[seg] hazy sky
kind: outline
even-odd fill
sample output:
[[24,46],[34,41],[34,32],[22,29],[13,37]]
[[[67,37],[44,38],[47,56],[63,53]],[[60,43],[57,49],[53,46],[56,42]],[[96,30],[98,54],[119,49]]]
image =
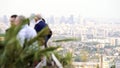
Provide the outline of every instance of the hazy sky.
[[72,14],[77,16],[79,15],[84,17],[88,17],[105,18],[120,18],[120,0],[1,0],[0,3],[0,16],[5,15],[11,16],[9,15],[14,14],[22,14],[26,16],[28,16],[32,13],[40,13],[44,16],[46,16],[46,17],[51,15],[58,16],[63,16],[61,15],[67,16]]

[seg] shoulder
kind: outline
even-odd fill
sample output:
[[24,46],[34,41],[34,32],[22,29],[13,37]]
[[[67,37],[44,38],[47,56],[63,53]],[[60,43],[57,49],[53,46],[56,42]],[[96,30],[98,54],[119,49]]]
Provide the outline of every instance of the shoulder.
[[41,21],[37,24],[47,24],[43,21]]
[[29,26],[26,30],[29,31],[35,31],[35,29]]

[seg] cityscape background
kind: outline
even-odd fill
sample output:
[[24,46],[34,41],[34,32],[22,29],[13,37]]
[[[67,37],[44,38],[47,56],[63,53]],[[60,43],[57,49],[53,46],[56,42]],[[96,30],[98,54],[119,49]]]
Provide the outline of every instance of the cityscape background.
[[[53,45],[56,46],[60,45],[63,49],[62,48],[63,54],[64,54],[69,51],[73,53],[73,64],[79,67],[79,68],[82,67],[83,64],[86,64],[86,67],[91,67],[92,65],[92,68],[96,67],[98,64],[100,67],[102,63],[103,68],[109,68],[114,65],[116,65],[116,68],[119,68],[120,66],[119,67],[120,46],[120,19],[107,19],[89,18],[85,18],[81,16],[76,17],[73,15],[71,15],[67,17],[65,16],[57,17],[53,16],[47,17],[45,18],[47,23],[50,27],[53,32],[53,35],[50,41],[49,40],[49,45]],[[5,33],[5,31],[9,26],[10,28],[9,18],[6,16],[4,16],[0,18],[0,33]],[[78,39],[77,41],[61,42],[53,42],[56,40],[64,39],[66,38],[74,38]],[[33,27],[34,27],[34,23],[35,24],[33,20],[31,20],[31,22],[30,26]],[[81,56],[87,57],[83,60]]]
[[[53,46],[59,46],[59,44],[62,48],[61,50],[62,54],[66,54],[66,52],[71,52],[73,55],[73,65],[77,67],[75,68],[83,68],[83,64],[86,68],[99,68],[96,66],[99,66],[101,68],[110,68],[115,66],[116,68],[120,68],[120,0],[4,0],[0,2],[0,34],[5,34],[5,30],[10,27],[10,24],[9,19],[12,14],[25,15],[23,16],[29,17],[33,14],[35,13],[36,14],[40,13],[41,14],[44,19],[45,17],[46,22],[49,26],[53,32],[53,36],[52,37],[48,43]],[[76,39],[78,40],[70,41],[54,42],[57,40],[66,39],[66,38],[69,39],[69,38]],[[34,20],[31,20],[30,26],[33,27],[35,26]]]

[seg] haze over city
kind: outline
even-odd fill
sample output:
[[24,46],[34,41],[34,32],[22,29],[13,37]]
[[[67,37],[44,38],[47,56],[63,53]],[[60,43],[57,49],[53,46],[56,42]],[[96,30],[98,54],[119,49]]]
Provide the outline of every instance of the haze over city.
[[44,16],[47,17],[51,15],[56,16],[68,16],[72,14],[75,16],[76,16],[80,15],[84,17],[101,18],[120,18],[120,12],[119,14],[120,10],[120,0],[2,0],[0,3],[0,16],[6,15],[9,16],[13,14],[18,14],[28,16],[32,13],[39,13]]
[[[120,68],[120,0],[3,0],[1,1],[0,2],[0,39],[4,39],[3,35],[7,34],[6,33],[6,31],[11,25],[9,19],[10,21],[10,16],[14,14],[21,15],[23,15],[29,18],[31,16],[35,14],[41,14],[41,15],[45,20],[49,27],[52,31],[52,37],[51,37],[49,42],[47,43],[51,46],[60,46],[61,48],[60,52],[59,53],[63,55],[66,55],[67,52],[71,52],[72,56],[72,65],[76,67],[74,68],[116,68]],[[36,22],[34,18],[32,19],[30,19],[30,27],[34,28],[36,24],[35,22]]]

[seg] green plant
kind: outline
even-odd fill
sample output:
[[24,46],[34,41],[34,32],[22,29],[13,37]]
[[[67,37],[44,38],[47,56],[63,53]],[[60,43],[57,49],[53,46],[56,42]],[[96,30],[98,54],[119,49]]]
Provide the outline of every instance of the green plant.
[[72,53],[68,52],[67,53],[63,55],[58,52],[54,52],[55,55],[64,67],[72,66]]
[[66,42],[73,41],[77,41],[81,39],[75,38],[64,38],[66,39],[55,40],[52,42]]
[[6,35],[4,34],[0,34],[0,37],[4,37]]
[[24,46],[22,48],[20,44],[20,43],[17,39],[17,35],[20,30],[21,30],[22,26],[28,23],[30,21],[27,19],[23,21],[23,24],[22,24],[18,27],[13,26],[9,28],[9,29],[6,33],[6,34],[4,38],[6,38],[1,42],[0,43],[0,68],[27,68],[34,67],[34,65],[33,65],[36,60],[39,61],[37,60],[41,60],[40,57],[42,57],[44,54],[45,56],[51,54],[51,52],[57,49],[59,47],[51,47],[44,49],[43,50],[40,46],[43,45],[41,44],[40,43],[39,46],[35,46],[38,45],[38,44],[33,45],[35,44],[32,44],[39,40],[39,38],[44,38],[45,35],[48,34],[48,27],[44,28],[41,32],[39,32],[37,36],[32,39],[28,41],[25,40]]
[[109,68],[116,68],[115,65],[113,65]]

